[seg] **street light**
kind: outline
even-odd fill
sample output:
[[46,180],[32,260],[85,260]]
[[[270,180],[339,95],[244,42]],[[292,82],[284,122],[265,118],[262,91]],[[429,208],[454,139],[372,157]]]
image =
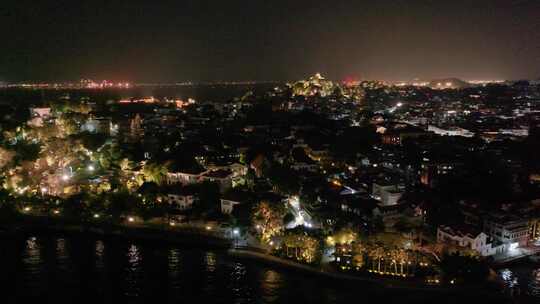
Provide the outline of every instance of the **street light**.
[[234,246],[237,247],[238,247],[238,236],[240,235],[240,231],[239,228],[234,228],[232,231],[234,242]]
[[95,169],[96,168],[92,165],[90,165],[87,167],[88,171],[93,172]]
[[100,215],[96,213],[97,214],[95,214],[92,216],[96,219],[100,218]]

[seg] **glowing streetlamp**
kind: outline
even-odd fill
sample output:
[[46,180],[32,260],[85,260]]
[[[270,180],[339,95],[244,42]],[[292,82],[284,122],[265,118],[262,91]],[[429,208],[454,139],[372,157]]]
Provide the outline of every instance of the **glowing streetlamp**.
[[92,165],[88,165],[87,170],[90,172],[94,172],[95,171],[95,167]]
[[129,217],[128,220],[129,222],[133,222],[136,220],[132,217]]
[[95,214],[92,216],[96,219],[100,218],[100,215],[96,213],[97,214]]
[[240,232],[239,228],[234,228],[232,231],[232,233],[234,241],[234,246],[237,247],[238,247],[238,238],[240,234]]

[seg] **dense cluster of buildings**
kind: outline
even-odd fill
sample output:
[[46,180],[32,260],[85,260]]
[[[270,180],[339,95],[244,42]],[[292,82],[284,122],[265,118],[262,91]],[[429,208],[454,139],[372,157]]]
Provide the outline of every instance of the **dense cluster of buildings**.
[[[276,202],[286,204],[294,219],[288,226],[323,227],[331,229],[348,225],[367,235],[382,230],[400,232],[425,231],[436,236],[436,242],[454,250],[472,251],[482,256],[497,255],[533,244],[540,236],[540,208],[537,185],[540,167],[527,149],[535,147],[540,113],[540,89],[538,84],[524,82],[472,85],[456,89],[454,82],[436,87],[409,85],[392,86],[378,82],[363,82],[352,85],[334,83],[317,74],[309,79],[271,90],[262,96],[249,94],[223,102],[199,102],[189,99],[146,97],[114,100],[98,103],[91,100],[64,100],[55,104],[31,105],[27,127],[39,128],[59,121],[59,104],[83,104],[82,115],[70,115],[68,123],[76,129],[72,133],[100,134],[121,148],[123,154],[137,165],[128,172],[135,180],[146,163],[166,164],[167,170],[162,198],[180,212],[191,210],[197,204],[200,193],[189,187],[207,182],[216,184],[220,193],[218,210],[225,215],[234,215],[272,194]],[[293,196],[298,198],[295,205],[288,203]]]

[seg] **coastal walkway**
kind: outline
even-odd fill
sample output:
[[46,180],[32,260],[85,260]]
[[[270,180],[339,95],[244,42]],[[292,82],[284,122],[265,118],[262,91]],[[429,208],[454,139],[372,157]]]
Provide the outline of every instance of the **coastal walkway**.
[[496,255],[494,258],[494,264],[499,265],[501,265],[509,263],[529,257],[535,255],[540,254],[540,246],[530,246],[528,247],[520,248],[516,249],[514,253],[510,254]]
[[381,277],[373,277],[373,278],[362,276],[348,274],[339,272],[329,267],[315,267],[299,263],[268,254],[258,250],[232,248],[227,251],[230,256],[255,260],[275,266],[296,270],[302,272],[324,277],[328,279],[343,280],[354,282],[360,282],[365,285],[375,288],[387,288],[408,290],[431,291],[449,291],[455,289],[455,287],[438,286],[428,285],[417,280],[412,281],[392,279]]

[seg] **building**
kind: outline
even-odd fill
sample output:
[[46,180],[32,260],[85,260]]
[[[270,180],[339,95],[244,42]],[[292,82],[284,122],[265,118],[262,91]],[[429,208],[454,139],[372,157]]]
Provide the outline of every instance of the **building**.
[[187,184],[193,184],[197,183],[199,179],[200,173],[180,172],[169,172],[167,175],[167,183],[169,184],[173,184],[178,183],[186,185]]
[[234,171],[227,169],[219,169],[215,170],[206,172],[199,177],[199,181],[203,182],[205,181],[214,182],[218,184],[219,188],[222,193],[229,189],[233,187],[233,180],[235,177]]
[[47,107],[48,108],[30,108],[30,120],[28,121],[28,125],[35,127],[41,127],[47,119],[51,118],[51,108]]
[[421,183],[432,188],[436,187],[438,182],[441,177],[446,176],[452,174],[457,174],[461,172],[463,167],[462,163],[458,161],[446,160],[435,160],[431,161],[425,158],[421,165],[420,176],[420,183]]
[[401,124],[396,124],[386,127],[378,128],[377,132],[382,134],[381,140],[383,144],[388,145],[401,145],[405,140],[415,138],[423,137],[428,134],[424,130],[418,127],[406,124],[400,123]]
[[462,128],[456,127],[445,129],[431,125],[428,126],[428,131],[443,136],[456,136],[469,137],[473,137],[474,133]]
[[221,199],[220,198],[221,212],[224,214],[230,214],[233,212],[234,208],[234,206],[241,204],[240,202],[231,200]]
[[396,205],[403,194],[403,187],[397,184],[389,183],[377,182],[372,184],[372,197],[377,200],[380,201],[382,206],[389,206]]
[[194,201],[194,195],[174,194],[167,194],[165,197],[165,201],[172,207],[175,209],[180,210],[188,210],[192,208]]
[[96,133],[103,133],[110,134],[112,129],[113,129],[113,125],[111,119],[109,118],[89,118],[81,127],[81,131],[83,132]]
[[492,213],[487,216],[484,221],[484,232],[491,237],[495,242],[499,242],[506,245],[511,249],[527,245],[529,238],[529,222],[528,220],[517,216],[504,213]]
[[503,246],[492,247],[492,244],[488,235],[480,231],[476,231],[470,227],[465,226],[460,228],[445,226],[439,226],[437,230],[437,242],[440,243],[451,245],[476,252],[482,256],[488,256],[503,252],[505,247]]

